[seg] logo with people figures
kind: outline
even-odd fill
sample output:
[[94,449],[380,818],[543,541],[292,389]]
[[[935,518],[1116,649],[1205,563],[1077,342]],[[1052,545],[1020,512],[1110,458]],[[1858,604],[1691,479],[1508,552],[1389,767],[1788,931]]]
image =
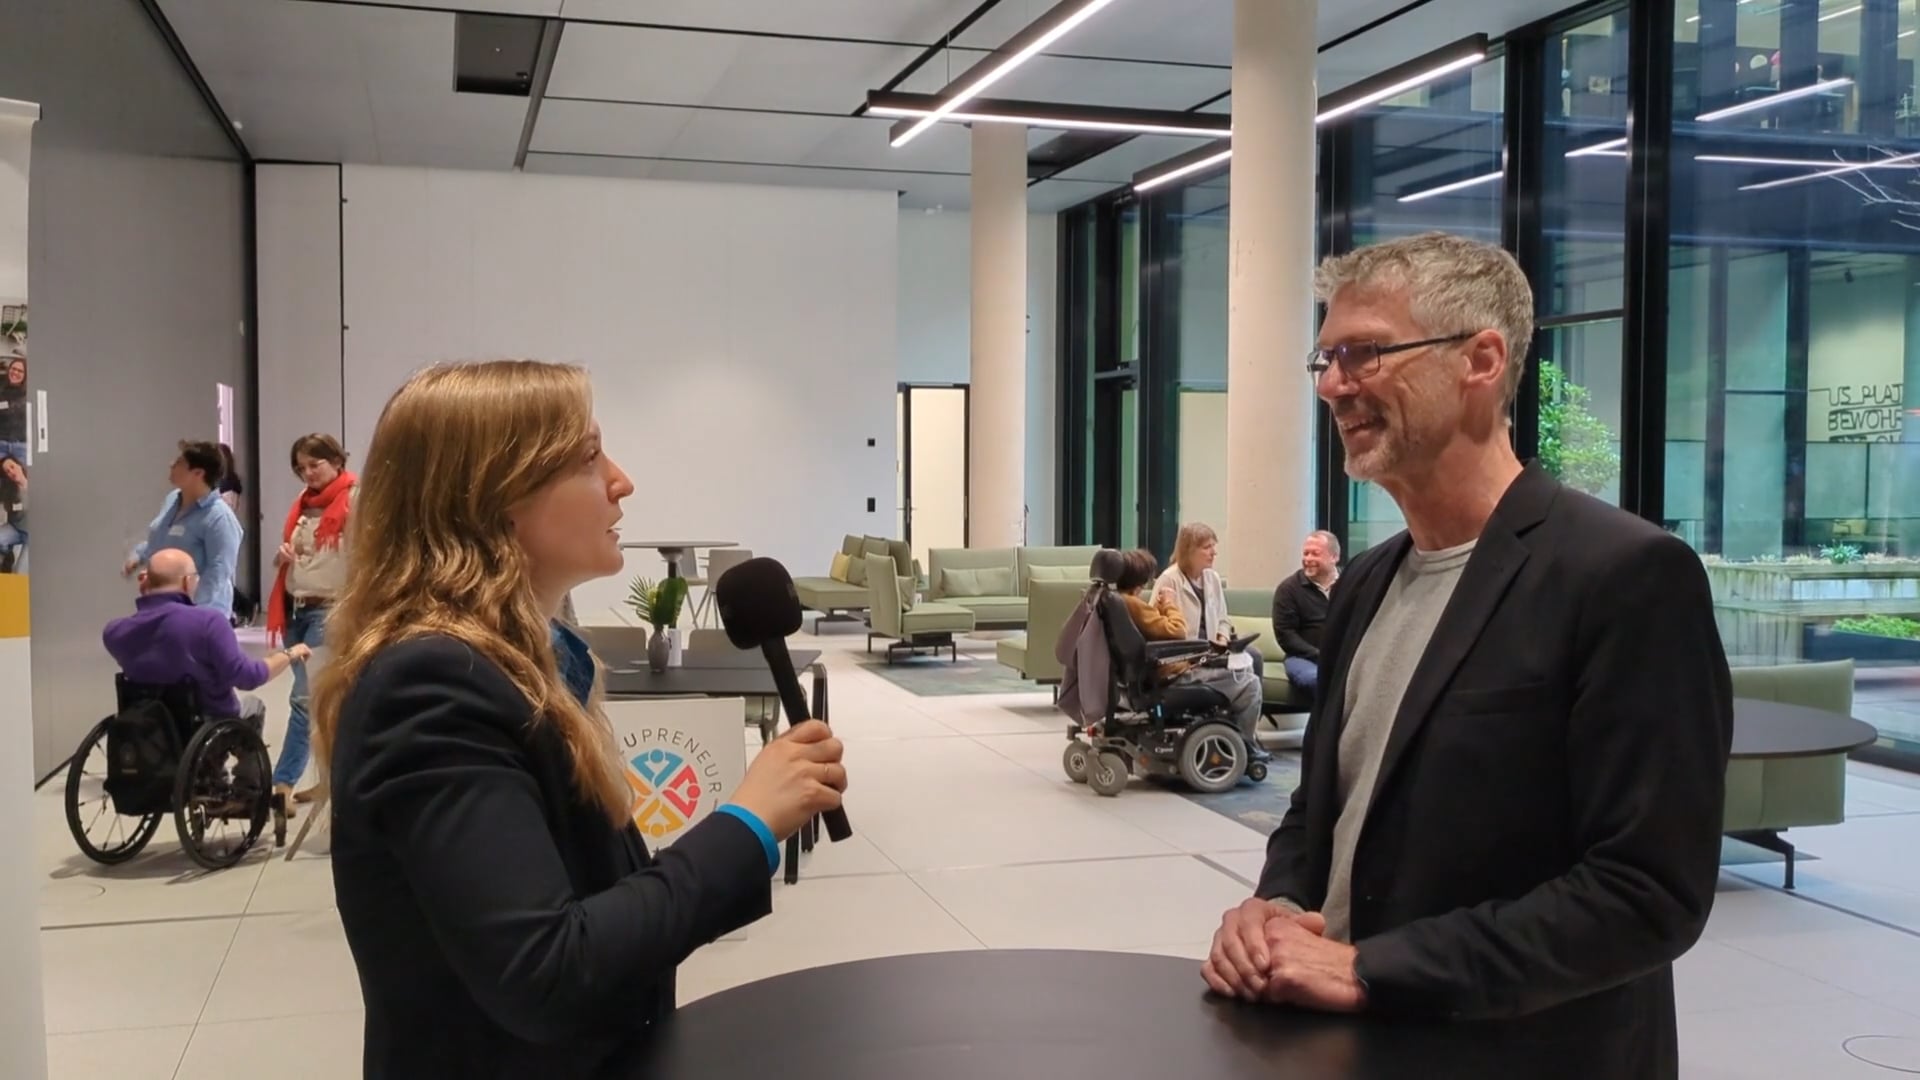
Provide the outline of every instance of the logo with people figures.
[[657,840],[674,834],[687,826],[698,808],[702,791],[701,779],[692,764],[681,755],[663,748],[652,748],[631,759],[626,774],[626,780],[637,796],[634,820],[642,834]]

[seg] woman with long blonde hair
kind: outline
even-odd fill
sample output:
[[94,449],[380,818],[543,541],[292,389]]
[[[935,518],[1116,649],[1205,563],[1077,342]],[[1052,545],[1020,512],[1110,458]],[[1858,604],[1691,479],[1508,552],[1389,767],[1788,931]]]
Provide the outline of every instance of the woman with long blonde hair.
[[434,366],[415,375],[389,401],[372,438],[348,527],[354,557],[327,625],[336,657],[317,680],[312,727],[333,795],[333,871],[339,911],[359,973],[366,1010],[366,1078],[582,1076],[632,1060],[675,1004],[674,968],[696,948],[769,912],[779,842],[839,800],[846,781],[839,744],[820,723],[805,723],[760,752],[730,802],[654,856],[630,819],[631,788],[596,693],[596,666],[582,639],[554,619],[572,587],[622,570],[616,527],[632,482],[603,452],[584,370],[529,360]]
[[[1224,647],[1235,635],[1226,604],[1224,578],[1214,569],[1219,539],[1212,527],[1195,521],[1180,527],[1170,563],[1155,583],[1155,597],[1171,600],[1179,609],[1190,639],[1207,640]],[[1242,731],[1254,759],[1265,760],[1268,756],[1257,741],[1257,727],[1263,704],[1263,662],[1258,648],[1246,647],[1250,668],[1207,668],[1223,684],[1221,688],[1234,702]]]

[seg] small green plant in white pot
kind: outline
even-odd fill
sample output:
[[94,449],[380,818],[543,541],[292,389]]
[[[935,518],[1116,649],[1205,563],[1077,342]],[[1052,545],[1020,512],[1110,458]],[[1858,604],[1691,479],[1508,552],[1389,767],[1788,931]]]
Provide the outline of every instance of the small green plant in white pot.
[[636,614],[653,629],[647,650],[650,669],[657,673],[665,671],[676,651],[677,622],[688,592],[688,587],[684,578],[675,576],[656,582],[638,576],[630,583],[629,604]]

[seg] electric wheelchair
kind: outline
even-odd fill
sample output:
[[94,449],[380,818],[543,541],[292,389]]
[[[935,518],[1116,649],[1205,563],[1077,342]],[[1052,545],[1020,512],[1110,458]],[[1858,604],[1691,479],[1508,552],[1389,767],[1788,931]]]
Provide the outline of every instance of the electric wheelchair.
[[271,815],[275,847],[285,843],[285,817],[272,797],[271,766],[258,721],[206,717],[192,682],[163,685],[140,684],[116,675],[117,712],[98,723],[81,742],[69,764],[65,790],[65,809],[69,830],[83,854],[99,864],[117,865],[133,858],[151,841],[165,815],[172,815],[181,846],[194,863],[211,870],[236,865],[257,842]]
[[1092,583],[1087,600],[1100,622],[1108,645],[1112,675],[1105,717],[1092,725],[1070,722],[1062,764],[1067,776],[1106,797],[1118,796],[1136,770],[1149,779],[1177,777],[1199,793],[1215,794],[1232,789],[1243,777],[1259,782],[1267,778],[1267,764],[1256,759],[1234,721],[1226,695],[1212,685],[1171,682],[1161,674],[1161,663],[1172,660],[1224,661],[1207,641],[1147,642],[1112,586],[1121,568],[1121,553],[1102,549],[1092,562]]

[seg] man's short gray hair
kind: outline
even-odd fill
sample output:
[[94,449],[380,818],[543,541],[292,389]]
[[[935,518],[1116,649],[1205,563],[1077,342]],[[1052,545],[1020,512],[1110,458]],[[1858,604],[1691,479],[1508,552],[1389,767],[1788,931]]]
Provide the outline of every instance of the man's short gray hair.
[[1512,255],[1497,246],[1436,231],[1365,247],[1322,261],[1315,275],[1315,293],[1320,301],[1329,303],[1338,292],[1349,287],[1365,291],[1384,289],[1405,293],[1412,316],[1427,335],[1440,336],[1494,329],[1502,334],[1509,350],[1504,390],[1506,404],[1512,403],[1525,371],[1534,329],[1534,302],[1531,287]]
[[1331,532],[1324,530],[1317,530],[1310,533],[1307,539],[1311,540],[1316,539],[1320,540],[1327,551],[1329,557],[1337,563],[1341,557],[1341,546],[1339,540]]

